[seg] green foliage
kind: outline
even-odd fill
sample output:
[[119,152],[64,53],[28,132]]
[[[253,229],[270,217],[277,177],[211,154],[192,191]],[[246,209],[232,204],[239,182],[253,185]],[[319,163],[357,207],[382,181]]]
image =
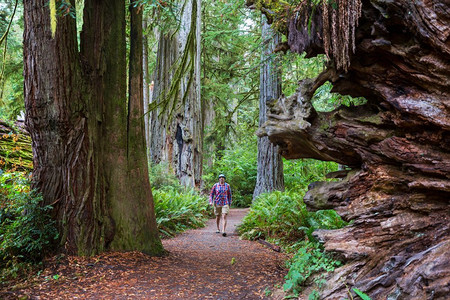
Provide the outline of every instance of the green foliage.
[[242,237],[248,239],[255,239],[260,238],[276,240],[285,243],[293,243],[306,237],[311,241],[315,240],[311,233],[317,229],[336,229],[347,225],[334,210],[323,210],[315,212],[308,212],[303,201],[304,192],[285,191],[287,192],[273,191],[275,192],[262,194],[255,199],[252,204],[249,212],[242,222],[238,229]]
[[363,300],[371,300],[371,298],[367,295],[358,289],[356,288],[351,289]]
[[234,144],[246,139],[250,130],[253,134],[258,122],[258,108],[259,67],[260,59],[259,55],[260,39],[259,23],[258,16],[242,6],[242,1],[238,0],[230,1],[203,1],[202,6],[202,54],[201,61],[202,67],[201,90],[203,105],[212,109],[215,116],[211,123],[207,125],[205,132],[205,148],[212,154],[225,149],[233,148]]
[[[302,286],[309,277],[320,272],[332,272],[337,267],[342,264],[332,258],[322,250],[318,244],[309,242],[305,242],[291,260],[289,264],[290,268],[286,277],[286,281],[284,285],[284,290],[297,296],[301,290]],[[323,275],[315,278],[314,283],[315,287],[319,289],[324,282]],[[317,299],[319,295],[317,289],[310,294],[309,299]]]
[[[321,272],[330,272],[341,263],[335,261],[325,253],[312,234],[317,229],[335,229],[344,227],[346,224],[334,210],[325,210],[314,212],[309,212],[302,200],[306,189],[303,185],[303,190],[282,192],[278,191],[262,194],[253,201],[249,212],[238,228],[242,238],[253,239],[261,238],[273,241],[278,244],[282,244],[287,251],[298,251],[289,264],[289,270],[284,287],[287,292],[296,296],[300,290],[303,283],[312,275]],[[314,279],[315,290],[310,294],[309,299],[319,299],[319,291],[324,282],[323,276],[319,276]]]
[[211,168],[205,167],[204,178],[207,193],[218,180],[217,176],[222,173],[226,175],[226,182],[229,183],[231,188],[233,201],[232,205],[238,207],[247,207],[251,204],[254,188],[256,183],[257,169],[257,158],[256,137],[253,137],[245,143],[242,143],[234,148],[221,151],[221,157],[215,161],[215,165]]
[[162,0],[135,0],[137,1],[132,1],[132,5],[136,7],[143,6],[144,8],[144,15],[150,18],[150,30],[156,27],[163,33],[173,33],[179,29],[180,23],[180,17],[184,8],[184,1],[170,0],[160,1]]
[[314,107],[317,111],[331,111],[337,108],[342,105],[348,106],[352,106],[363,105],[368,101],[363,97],[353,98],[348,95],[343,95],[336,93],[332,93],[331,91],[333,87],[331,83],[327,81],[326,83],[321,86],[316,90],[312,99],[312,103]]
[[23,132],[22,132],[16,128],[12,122],[4,122],[0,119],[0,168],[10,170],[31,171],[33,167],[31,143],[31,137]]
[[29,183],[22,173],[13,173],[1,171],[0,176],[0,266],[3,270],[0,275],[4,277],[18,274],[25,267],[27,267],[26,263],[36,263],[40,260],[58,236],[55,226],[49,215],[52,206],[41,206],[42,197],[29,189]]
[[295,241],[304,237],[304,233],[296,228],[309,225],[305,222],[309,216],[300,194],[293,192],[284,192],[276,191],[271,193],[264,193],[257,197],[252,203],[250,211],[244,218],[238,229],[242,237],[247,239],[268,238],[276,239],[284,241]]
[[312,159],[308,159],[288,160],[283,159],[284,175],[285,186],[287,190],[302,190],[306,189],[308,185],[312,182],[319,181],[326,181],[325,175],[338,170],[338,164],[334,162],[325,162],[317,160]]
[[[301,55],[289,52],[282,56],[283,93],[286,95],[291,95],[297,90],[299,81],[308,78],[316,78],[321,72],[325,70],[325,65],[327,60],[325,55],[318,55],[317,57],[309,58],[305,58],[305,52]],[[318,111],[331,111],[342,105],[349,106],[355,106],[365,104],[367,101],[364,97],[354,98],[348,95],[343,95],[331,92],[333,87],[331,83],[327,81],[315,91],[312,101],[314,108]]]
[[[14,120],[20,112],[24,110],[23,83],[23,58],[22,51],[23,21],[23,6],[21,1],[20,1],[7,36],[0,48],[0,66],[1,71],[0,80],[0,119]],[[8,1],[4,4],[0,5],[0,36],[4,34],[8,29],[8,25],[14,10],[14,1]]]
[[177,233],[184,231],[191,228],[203,227],[209,212],[209,204],[206,197],[197,195],[193,190],[180,192],[169,187],[164,188],[159,190],[153,189],[153,194],[155,207],[155,211],[158,228],[160,232],[163,236],[170,237]]
[[209,208],[209,202],[206,196],[200,196],[195,190],[188,189],[180,184],[177,178],[169,168],[168,163],[152,164],[149,170],[149,176],[153,194],[156,217],[158,228],[162,236],[166,237],[170,237],[176,234],[191,228],[203,227],[205,222],[212,212]]
[[282,87],[284,95],[291,95],[297,90],[298,86],[298,82],[306,78],[315,78],[325,69],[326,57],[325,55],[320,55],[316,57],[310,58],[305,58],[306,54],[304,53],[300,55],[296,53],[288,52],[281,57],[282,65],[282,71],[283,83]]

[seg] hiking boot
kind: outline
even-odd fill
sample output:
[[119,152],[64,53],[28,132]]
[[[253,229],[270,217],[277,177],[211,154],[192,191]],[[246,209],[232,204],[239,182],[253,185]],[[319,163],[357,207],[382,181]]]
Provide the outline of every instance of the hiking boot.
[[222,234],[223,237],[226,237],[227,235],[224,231]]

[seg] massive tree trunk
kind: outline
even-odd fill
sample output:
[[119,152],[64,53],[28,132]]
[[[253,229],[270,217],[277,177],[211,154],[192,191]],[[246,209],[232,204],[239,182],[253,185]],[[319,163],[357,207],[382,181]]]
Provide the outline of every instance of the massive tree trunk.
[[[156,230],[151,197],[148,191],[137,193],[131,182],[143,184],[140,189],[149,189],[143,176],[146,161],[142,166],[131,165],[127,150],[129,139],[138,144],[139,133],[132,133],[138,126],[127,128],[125,20],[125,7],[123,1],[85,1],[83,30],[81,36],[81,52],[78,53],[75,19],[68,17],[59,17],[54,39],[50,31],[49,10],[45,0],[39,1],[24,1],[25,22],[24,39],[24,72],[25,78],[26,124],[33,140],[34,186],[43,194],[44,204],[52,204],[54,213],[61,236],[61,244],[68,253],[91,255],[108,249],[127,250],[139,250],[157,255],[163,251],[159,238],[153,234]],[[141,148],[135,148],[137,157],[146,156]],[[138,173],[136,168],[142,168]]]
[[[262,126],[267,120],[266,110],[267,108],[266,102],[276,99],[281,95],[281,75],[279,63],[274,56],[274,48],[281,42],[281,38],[280,34],[274,31],[267,22],[266,16],[262,15],[262,52],[261,57],[260,80],[259,118],[259,126]],[[278,151],[278,147],[271,143],[267,136],[258,137],[258,142],[257,179],[253,195],[253,199],[262,193],[277,190],[284,190],[283,164],[281,156]]]
[[[287,158],[313,158],[337,162],[352,167],[345,179],[339,182],[313,184],[305,198],[305,203],[312,209],[334,208],[345,219],[354,223],[342,229],[330,231],[322,230],[315,233],[329,251],[336,252],[345,263],[328,279],[320,298],[327,299],[348,298],[348,289],[355,286],[375,299],[446,299],[450,292],[450,222],[449,200],[450,196],[450,83],[449,5],[439,1],[377,1],[361,1],[338,1],[338,11],[329,6],[316,7],[314,16],[310,17],[312,9],[306,5],[290,17],[283,28],[288,35],[288,47],[297,53],[306,52],[310,57],[326,51],[334,59],[327,69],[314,80],[306,80],[301,83],[297,94],[287,99],[280,98],[268,115],[269,119],[259,132],[281,147],[282,154]],[[364,96],[369,101],[365,105],[354,107],[342,107],[330,113],[316,112],[309,102],[314,90],[328,80],[333,83],[334,91],[353,96]],[[356,15],[361,8],[361,15],[354,27],[355,49],[353,54],[351,43],[352,27],[347,17]],[[347,43],[347,56],[343,43]],[[331,31],[324,35],[322,29]]]
[[181,18],[181,23],[177,33],[161,33],[158,49],[154,93],[152,98],[154,102],[160,104],[152,113],[150,153],[152,161],[156,163],[165,162],[169,164],[182,184],[186,186],[200,186],[202,170],[202,148],[203,124],[201,108],[200,87],[200,0],[190,0],[185,3]]

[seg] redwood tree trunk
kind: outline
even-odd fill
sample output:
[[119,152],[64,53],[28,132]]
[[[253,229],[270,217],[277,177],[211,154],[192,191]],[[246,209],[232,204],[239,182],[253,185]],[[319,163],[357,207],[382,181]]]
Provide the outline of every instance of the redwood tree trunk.
[[[150,154],[149,150],[150,146],[150,115],[149,111],[150,97],[150,83],[148,63],[148,42],[147,35],[143,33],[142,41],[143,39],[143,45],[142,49],[143,53],[143,93],[144,115],[145,137],[147,150],[146,150],[148,157],[148,161],[150,161]],[[144,16],[142,26],[144,32],[147,28],[147,21]]]
[[182,185],[194,187],[199,187],[201,183],[202,168],[203,126],[200,93],[200,0],[188,0],[182,13],[180,28],[176,34],[169,33],[161,34],[158,49],[154,93],[152,97],[153,101],[160,104],[152,113],[151,138],[150,148],[151,158],[154,163],[167,162],[179,179]]
[[[117,209],[113,209],[113,216],[116,221],[117,232],[116,235],[123,234],[120,238],[114,240],[112,245],[114,249],[132,249],[137,246],[140,249],[149,254],[156,254],[161,253],[162,247],[159,237],[155,216],[153,200],[149,179],[146,141],[145,136],[143,97],[143,51],[142,53],[143,42],[142,19],[143,9],[131,3],[129,7],[131,16],[130,33],[129,85],[129,94],[127,128],[127,189],[127,198],[134,200],[132,201],[122,201],[118,203]],[[130,235],[130,229],[135,232]]]
[[[272,108],[268,119],[260,133],[279,145],[285,158],[312,158],[334,161],[352,168],[345,179],[339,182],[313,184],[305,197],[305,203],[312,209],[334,208],[347,220],[353,220],[352,224],[342,229],[330,231],[320,230],[314,234],[324,242],[325,248],[338,254],[345,263],[330,276],[320,296],[324,299],[348,298],[349,288],[356,287],[375,299],[447,299],[450,289],[450,222],[450,154],[448,146],[450,142],[450,46],[449,42],[450,23],[449,6],[442,1],[384,1],[362,1],[362,13],[355,31],[355,52],[350,51],[347,68],[345,55],[340,57],[340,63],[331,62],[327,70],[314,80],[305,80],[300,84],[298,93],[287,99],[282,99]],[[327,24],[344,24],[347,17],[354,13],[359,1],[338,2],[339,12],[333,10],[331,6],[327,8],[328,17],[323,18],[324,6],[316,8],[314,17],[310,18],[311,8],[296,10],[295,16],[290,16],[285,26],[290,50],[300,53],[304,51],[311,56],[325,52],[322,28],[327,28]],[[310,102],[313,92],[327,80],[332,81],[335,92],[366,97],[369,103],[356,107],[342,107],[330,113],[316,112]],[[328,53],[334,59],[342,53]]]
[[[162,248],[159,239],[153,235],[156,230],[149,192],[136,193],[130,182],[142,182],[143,188],[149,190],[142,175],[144,171],[136,172],[136,166],[130,166],[127,150],[129,131],[138,127],[127,130],[125,19],[124,1],[102,1],[86,0],[84,11],[84,23],[80,41],[81,53],[77,51],[75,19],[68,17],[58,17],[55,39],[51,35],[47,1],[24,1],[25,20],[24,47],[24,62],[26,113],[26,123],[32,137],[35,169],[33,173],[34,186],[43,194],[45,204],[53,204],[53,210],[61,235],[61,244],[68,253],[91,255],[108,249],[129,250],[139,250],[155,254],[162,253]],[[146,155],[137,149],[136,155]]]
[[[271,29],[264,14],[262,17],[262,52],[261,57],[260,80],[259,120],[259,126],[261,126],[266,122],[267,118],[266,112],[267,108],[266,102],[278,98],[281,94],[281,75],[279,66],[273,52],[275,48],[281,41],[280,34]],[[277,190],[284,190],[283,162],[278,150],[279,147],[271,143],[267,136],[258,137],[258,142],[257,179],[253,195],[253,199],[262,193]]]

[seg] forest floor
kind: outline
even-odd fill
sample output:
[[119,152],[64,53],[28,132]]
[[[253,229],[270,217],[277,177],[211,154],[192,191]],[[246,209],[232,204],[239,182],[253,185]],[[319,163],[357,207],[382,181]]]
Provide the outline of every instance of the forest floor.
[[285,254],[276,252],[258,243],[239,239],[236,227],[248,211],[247,209],[232,209],[228,218],[227,237],[216,233],[215,219],[209,220],[204,228],[187,231],[171,239],[163,240],[164,248],[168,251],[168,255],[163,257],[151,257],[139,252],[111,252],[93,257],[60,256],[46,262],[46,267],[39,275],[35,275],[7,290],[0,290],[0,299],[205,299],[271,299],[270,293],[280,287],[287,272],[284,268]]

